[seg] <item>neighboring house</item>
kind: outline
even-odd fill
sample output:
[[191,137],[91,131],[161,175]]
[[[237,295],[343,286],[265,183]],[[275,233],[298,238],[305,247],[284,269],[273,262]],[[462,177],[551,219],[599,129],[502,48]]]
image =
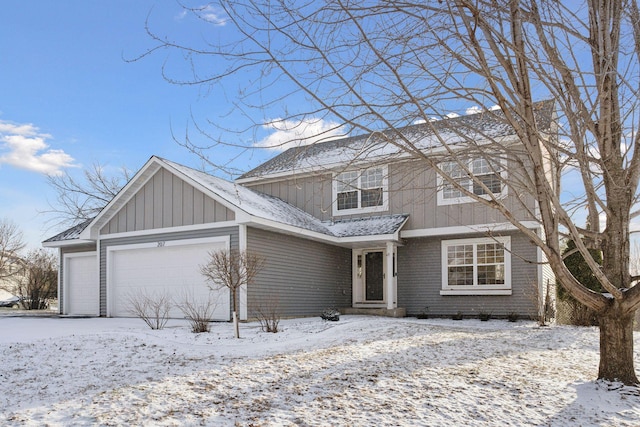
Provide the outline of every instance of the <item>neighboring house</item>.
[[[150,293],[168,292],[177,302],[188,293],[205,299],[209,291],[199,270],[209,251],[228,248],[258,252],[267,259],[254,284],[240,293],[240,319],[252,318],[254,309],[264,302],[277,302],[281,316],[313,316],[330,306],[345,312],[364,312],[399,316],[426,313],[435,316],[448,316],[456,313],[537,316],[554,280],[541,251],[497,211],[467,198],[453,185],[445,181],[423,160],[416,159],[387,141],[404,137],[420,152],[434,160],[474,194],[501,197],[523,224],[542,235],[533,198],[523,190],[526,166],[516,153],[519,142],[511,128],[500,120],[500,112],[488,112],[411,126],[382,137],[378,134],[338,139],[285,151],[232,182],[153,156],[97,217],[45,241],[43,246],[60,248],[60,312],[68,315],[129,316],[128,299],[139,292]],[[464,177],[463,167],[447,156],[431,127],[464,155],[465,164],[485,185],[479,185]],[[553,135],[553,102],[536,103],[538,126]],[[217,302],[216,319],[230,319],[229,291],[213,291]],[[512,156],[486,156],[495,148],[487,142],[491,139],[514,148]],[[184,317],[176,309],[171,316]]]
[[5,300],[18,294],[18,289],[20,282],[24,280],[27,272],[26,263],[23,258],[13,253],[8,253],[0,253],[0,265],[2,265],[0,273],[0,300]]

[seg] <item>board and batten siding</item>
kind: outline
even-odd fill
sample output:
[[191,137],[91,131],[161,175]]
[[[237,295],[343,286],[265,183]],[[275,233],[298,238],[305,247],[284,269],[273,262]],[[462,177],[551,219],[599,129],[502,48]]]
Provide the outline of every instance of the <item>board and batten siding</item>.
[[211,198],[178,177],[164,169],[160,169],[153,176],[112,218],[100,231],[100,235],[182,226],[198,225],[215,222],[230,221],[235,219],[234,212]]
[[131,236],[122,238],[104,239],[100,241],[100,316],[107,316],[107,248],[111,246],[129,245],[165,241],[195,239],[211,237],[230,236],[230,249],[239,249],[239,235],[238,226],[228,227],[193,230],[194,231],[171,233],[172,232],[140,236]]
[[[513,311],[521,316],[535,317],[538,311],[537,302],[538,271],[537,258],[537,248],[523,235],[516,233],[506,233],[502,235],[511,237],[511,275],[512,295],[439,295],[442,288],[442,268],[441,241],[460,238],[460,235],[434,238],[414,238],[405,240],[405,245],[398,248],[398,306],[406,308],[408,316],[424,313],[434,316],[450,316],[459,312],[466,316],[476,316],[482,311],[497,316],[505,316]],[[464,234],[464,238],[487,236],[481,234],[473,236]]]
[[291,236],[248,227],[247,237],[248,249],[266,258],[264,266],[248,289],[248,318],[255,318],[255,311],[261,307],[268,309],[270,304],[277,304],[278,313],[284,317],[319,316],[323,309],[331,307],[338,309],[351,306],[351,249],[335,246]]
[[68,254],[84,252],[91,252],[96,251],[96,244],[81,244],[83,245],[71,246],[66,246],[60,247],[59,252],[59,256],[58,260],[59,264],[58,291],[58,313],[63,315],[64,301],[65,296],[64,293],[64,285],[63,287],[65,273],[64,268],[64,255]]

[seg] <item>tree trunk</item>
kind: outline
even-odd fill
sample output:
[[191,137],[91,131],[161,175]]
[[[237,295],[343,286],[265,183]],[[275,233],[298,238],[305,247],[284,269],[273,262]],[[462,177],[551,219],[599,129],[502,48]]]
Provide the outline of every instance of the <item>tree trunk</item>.
[[636,385],[640,384],[636,375],[634,367],[633,352],[633,327],[634,313],[624,313],[619,304],[613,304],[606,312],[601,314],[599,318],[600,328],[600,360],[598,378],[610,381],[619,381],[627,385]]
[[234,335],[236,339],[239,339],[240,338],[239,331],[239,323],[237,313],[236,311],[233,311],[232,317],[233,319]]

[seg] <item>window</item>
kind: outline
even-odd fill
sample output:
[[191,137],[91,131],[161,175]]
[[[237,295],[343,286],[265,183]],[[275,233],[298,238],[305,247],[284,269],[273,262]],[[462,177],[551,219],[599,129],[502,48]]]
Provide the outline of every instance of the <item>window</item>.
[[[504,186],[504,180],[506,177],[506,172],[503,167],[502,162],[498,161],[493,162],[485,158],[475,158],[473,159],[445,162],[440,165],[442,173],[454,179],[459,186],[476,195],[481,196],[485,196],[490,193],[497,197],[501,197],[506,195],[506,186]],[[452,183],[438,175],[439,184],[438,199],[438,205],[443,205],[470,202],[474,200],[470,197],[465,195],[462,190]],[[473,179],[468,175],[467,170],[472,174],[475,179]]]
[[510,238],[506,237],[492,238],[448,240],[442,242],[442,289],[441,294],[445,295],[476,294],[511,294],[510,265],[509,251],[510,247]]
[[387,209],[387,188],[386,167],[377,167],[359,171],[349,171],[341,173],[335,176],[334,181],[334,187],[336,204],[334,206],[334,215],[345,213],[360,212],[373,212]]

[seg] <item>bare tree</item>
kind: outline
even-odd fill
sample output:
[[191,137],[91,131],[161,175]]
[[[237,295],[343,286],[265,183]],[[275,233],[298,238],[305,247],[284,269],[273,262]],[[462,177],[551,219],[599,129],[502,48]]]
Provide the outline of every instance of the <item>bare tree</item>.
[[131,177],[130,171],[124,167],[120,168],[117,173],[109,174],[105,165],[95,163],[83,171],[81,177],[75,177],[68,171],[61,175],[48,175],[48,183],[55,192],[56,196],[54,200],[49,201],[50,210],[44,212],[52,215],[51,221],[56,225],[72,226],[93,218],[110,202]]
[[259,255],[245,251],[229,250],[217,250],[209,253],[209,258],[207,263],[201,266],[201,273],[211,285],[211,289],[219,289],[228,288],[231,294],[232,312],[235,337],[239,339],[238,308],[239,303],[238,298],[242,286],[250,285],[256,276],[264,266],[264,258]]
[[[500,213],[543,251],[559,282],[573,297],[597,313],[601,328],[599,378],[638,384],[633,358],[632,319],[640,304],[640,288],[629,273],[630,221],[638,215],[638,182],[640,174],[640,95],[640,13],[636,0],[588,0],[584,2],[561,2],[550,0],[389,2],[383,1],[355,2],[336,0],[291,5],[288,1],[234,0],[217,5],[226,16],[226,27],[212,26],[210,41],[194,47],[154,34],[148,22],[148,33],[158,44],[144,55],[160,50],[178,51],[189,59],[193,71],[185,76],[169,74],[170,66],[162,69],[171,83],[207,85],[213,94],[223,90],[225,79],[240,72],[257,77],[240,91],[232,108],[244,112],[280,108],[282,118],[302,123],[308,117],[327,119],[349,132],[369,133],[380,143],[389,144],[439,172],[444,184]],[[534,201],[535,208],[525,202],[518,208],[527,209],[540,221],[542,235],[527,227],[505,200],[491,196],[487,183],[475,178],[463,159],[471,153],[485,157],[488,162],[501,157],[521,167],[503,183],[524,200]],[[477,128],[474,135],[442,127],[432,120],[460,108],[461,103],[476,107],[513,129],[521,143],[508,145]],[[565,237],[572,240],[606,293],[595,292],[580,284],[563,264],[561,242]],[[442,157],[421,149],[417,139],[401,130],[418,119],[439,139],[442,154],[452,157],[458,166],[443,168]],[[552,124],[537,121],[535,100],[552,98],[557,117]],[[485,191],[481,196],[460,183],[461,176]],[[592,258],[589,249],[602,250],[602,267]],[[211,147],[226,143],[210,130]],[[571,192],[561,192],[560,182],[571,178]],[[187,10],[208,22],[203,10],[195,8]],[[192,148],[207,159],[206,146]],[[586,212],[589,229],[577,225],[585,222],[582,212]],[[222,27],[226,37],[216,37]],[[239,144],[242,151],[253,147]]]
[[22,299],[21,303],[24,308],[28,310],[38,310],[48,308],[49,304],[49,300],[57,296],[58,271],[57,264],[57,256],[53,253],[44,249],[37,249],[29,252],[26,258],[26,269],[24,277],[18,282],[17,291],[17,295]]
[[9,292],[14,293],[13,279],[19,275],[24,271],[24,261],[19,254],[25,247],[22,233],[16,224],[7,219],[0,219],[0,284]]

